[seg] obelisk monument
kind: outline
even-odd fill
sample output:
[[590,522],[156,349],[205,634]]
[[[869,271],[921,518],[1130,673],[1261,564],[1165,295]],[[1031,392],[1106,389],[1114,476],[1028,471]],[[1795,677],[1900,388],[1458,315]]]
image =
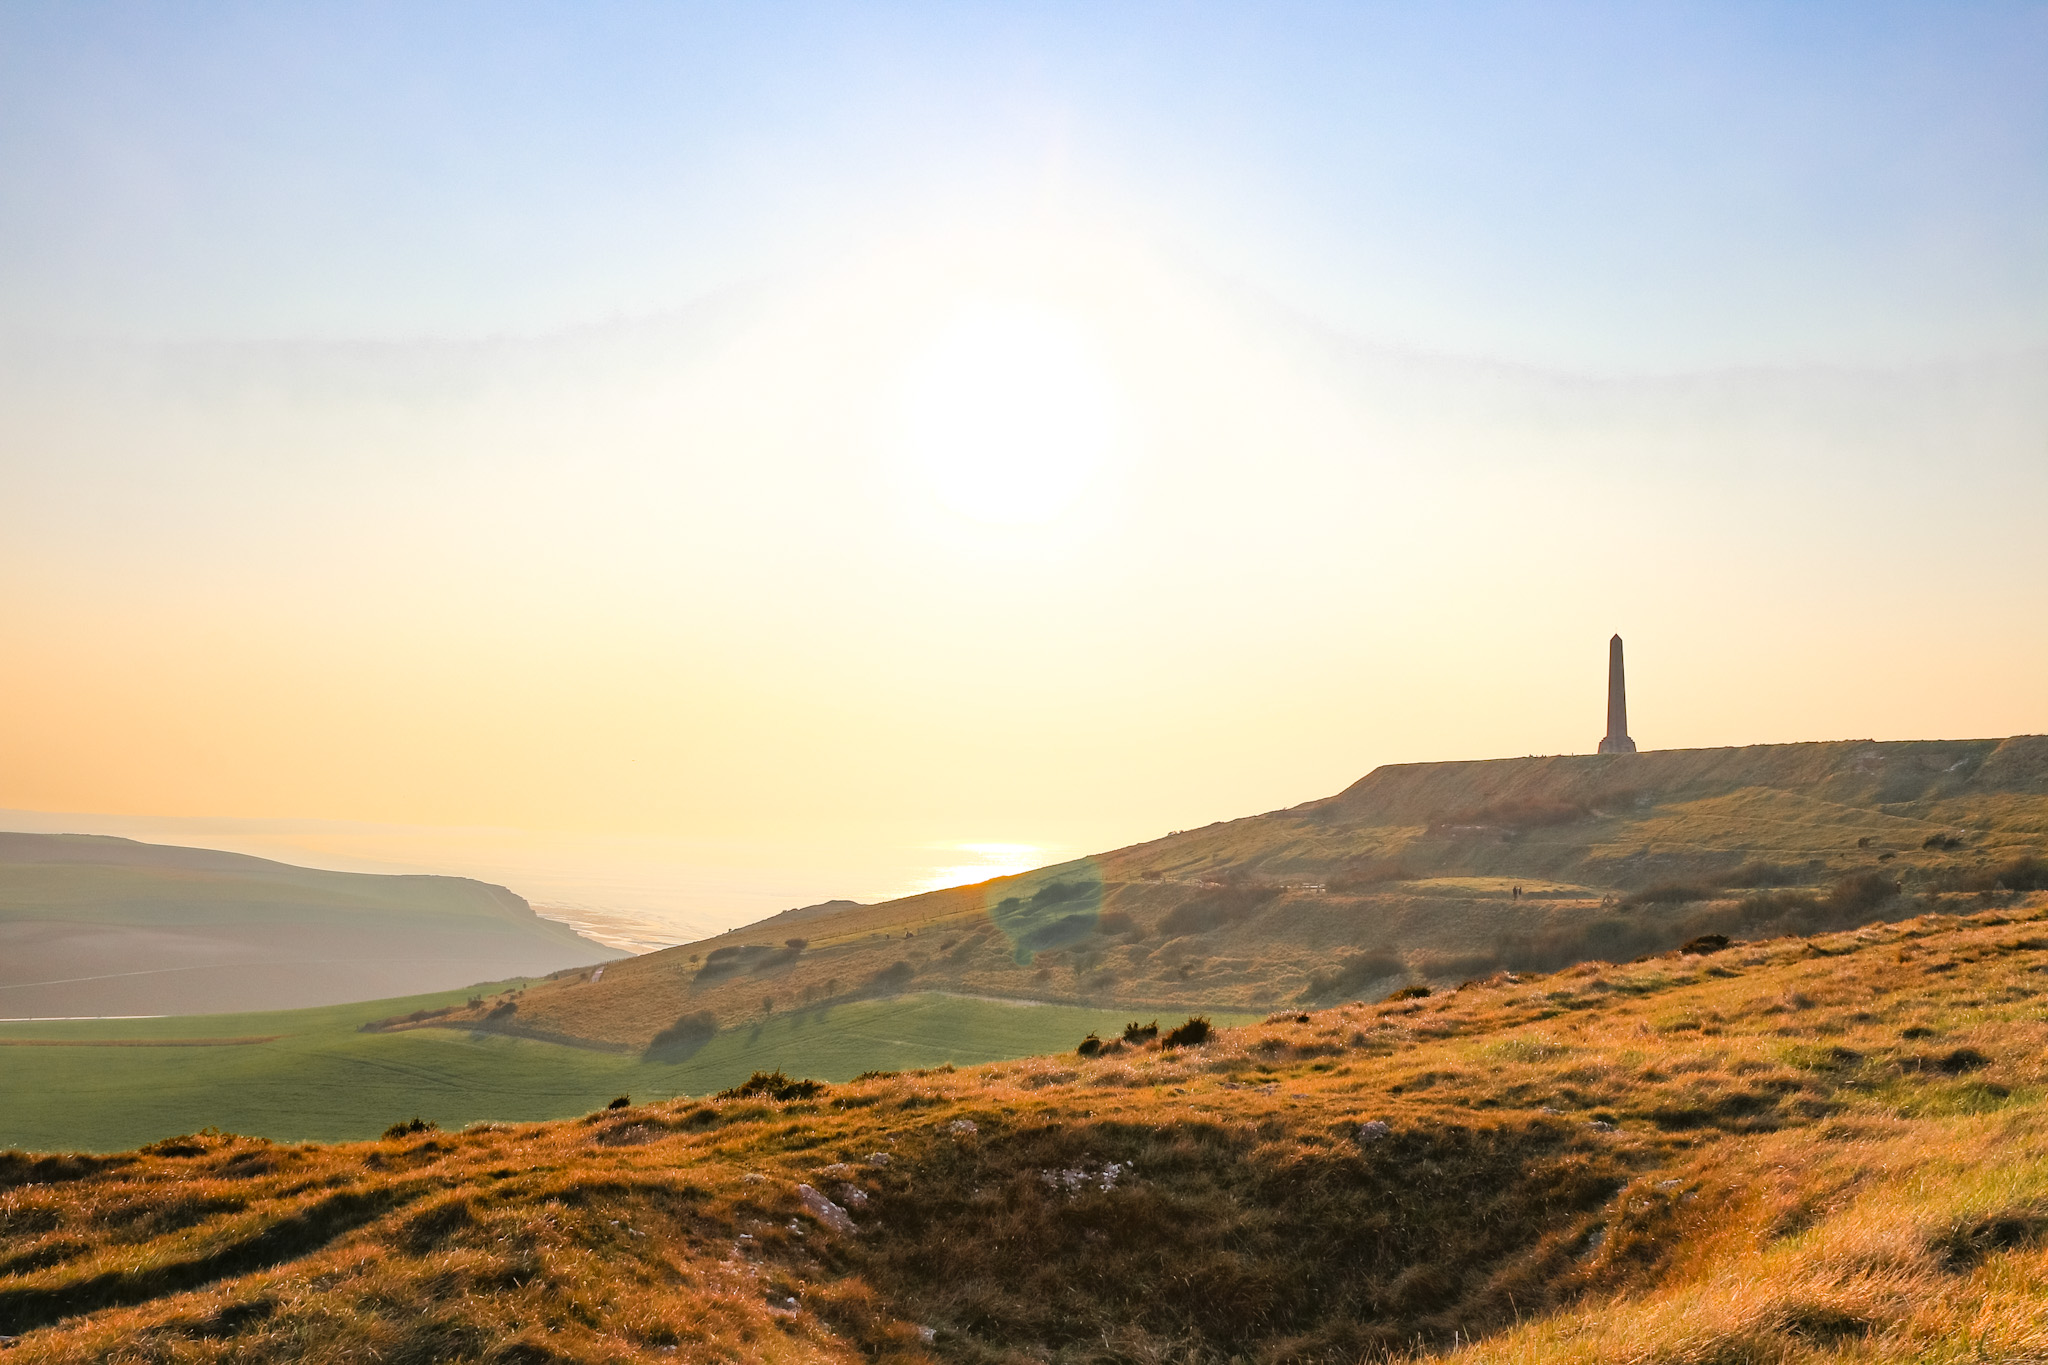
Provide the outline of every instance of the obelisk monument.
[[1628,734],[1622,637],[1617,634],[1610,639],[1610,659],[1607,716],[1607,733],[1598,746],[1598,752],[1602,754],[1616,754],[1633,753],[1637,751],[1635,743]]

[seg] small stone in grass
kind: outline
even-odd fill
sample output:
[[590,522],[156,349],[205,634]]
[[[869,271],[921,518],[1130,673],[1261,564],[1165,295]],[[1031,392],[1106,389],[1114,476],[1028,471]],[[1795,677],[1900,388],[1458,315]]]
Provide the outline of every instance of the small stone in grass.
[[799,1198],[807,1212],[832,1231],[847,1234],[854,1233],[858,1230],[845,1209],[808,1184],[799,1184],[796,1188]]
[[1391,1126],[1383,1120],[1371,1120],[1360,1126],[1357,1135],[1357,1140],[1363,1143],[1376,1142],[1390,1136]]

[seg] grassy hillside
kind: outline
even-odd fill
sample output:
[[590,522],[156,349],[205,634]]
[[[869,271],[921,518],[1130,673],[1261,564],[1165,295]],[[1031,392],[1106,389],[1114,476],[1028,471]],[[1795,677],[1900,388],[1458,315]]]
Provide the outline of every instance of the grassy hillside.
[[367,875],[306,869],[232,853],[144,844],[105,836],[0,833],[0,1017],[173,1014],[300,1006],[401,995],[606,961],[621,955],[534,914],[525,901],[504,888],[456,877]]
[[2048,1355],[2048,1022],[2048,898],[2006,895],[1974,912],[1537,976],[1499,974],[1449,993],[1294,1013],[1169,1049],[1160,1039],[1099,1053],[599,1110],[577,1120],[301,1148],[212,1134],[109,1157],[0,1157],[0,1324],[16,1360],[963,1361],[1320,1361],[1411,1354],[1453,1361],[1666,1363],[2040,1359]]
[[484,1120],[536,1120],[580,1114],[624,1092],[647,1100],[710,1092],[737,1083],[757,1069],[791,1068],[816,1077],[843,1081],[869,1069],[977,1063],[1063,1048],[1090,1030],[1120,1029],[1127,1019],[1100,1010],[1014,1004],[932,995],[859,1002],[790,1014],[652,1056],[566,1046],[497,1034],[432,1030],[363,1033],[361,1026],[377,1018],[462,1004],[465,992],[282,1012],[0,1025],[0,1149],[113,1151],[209,1126],[284,1141],[372,1138],[391,1122],[420,1114],[453,1128]]
[[1212,1008],[1259,1010],[1377,996],[1409,980],[1447,985],[1502,969],[1545,970],[1587,958],[1623,958],[1668,949],[1705,932],[1747,937],[1809,932],[1926,912],[1988,891],[2048,886],[2048,737],[1980,741],[1811,744],[1391,766],[1377,770],[1338,796],[1184,833],[1018,877],[739,930],[723,937],[618,963],[597,979],[577,973],[426,1025],[477,1028],[639,1050],[661,1038],[741,1026],[793,1009],[920,988],[1146,1011]]

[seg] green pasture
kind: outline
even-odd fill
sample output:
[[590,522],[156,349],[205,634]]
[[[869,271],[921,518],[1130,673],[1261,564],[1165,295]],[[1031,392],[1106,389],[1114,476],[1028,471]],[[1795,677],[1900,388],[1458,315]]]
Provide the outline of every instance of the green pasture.
[[688,1056],[656,1059],[480,1033],[428,1028],[398,1033],[360,1033],[363,1022],[460,1001],[473,990],[286,1012],[0,1025],[0,1149],[115,1151],[208,1126],[285,1141],[362,1139],[415,1114],[452,1129],[483,1120],[538,1120],[583,1114],[626,1092],[639,1101],[713,1092],[760,1069],[841,1081],[866,1071],[984,1062],[1071,1049],[1087,1032],[1120,1030],[1129,1011],[1018,1004],[941,995],[918,995],[797,1012],[721,1033]]

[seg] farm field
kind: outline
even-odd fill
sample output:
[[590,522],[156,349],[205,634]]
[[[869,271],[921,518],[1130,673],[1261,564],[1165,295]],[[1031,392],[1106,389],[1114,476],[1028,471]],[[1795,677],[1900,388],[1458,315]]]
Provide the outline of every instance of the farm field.
[[581,1114],[623,1093],[646,1100],[707,1093],[742,1081],[756,1068],[844,1081],[865,1070],[980,1063],[1070,1047],[1091,1030],[1119,1031],[1128,1019],[1111,1011],[1011,1004],[933,995],[864,1001],[775,1017],[721,1034],[687,1055],[660,1059],[490,1034],[437,1029],[365,1034],[362,1024],[399,1013],[459,1003],[468,992],[286,1012],[0,1025],[0,1149],[111,1151],[209,1127],[279,1141],[345,1141],[373,1137],[391,1123],[420,1115],[451,1129],[482,1121],[527,1121]]

